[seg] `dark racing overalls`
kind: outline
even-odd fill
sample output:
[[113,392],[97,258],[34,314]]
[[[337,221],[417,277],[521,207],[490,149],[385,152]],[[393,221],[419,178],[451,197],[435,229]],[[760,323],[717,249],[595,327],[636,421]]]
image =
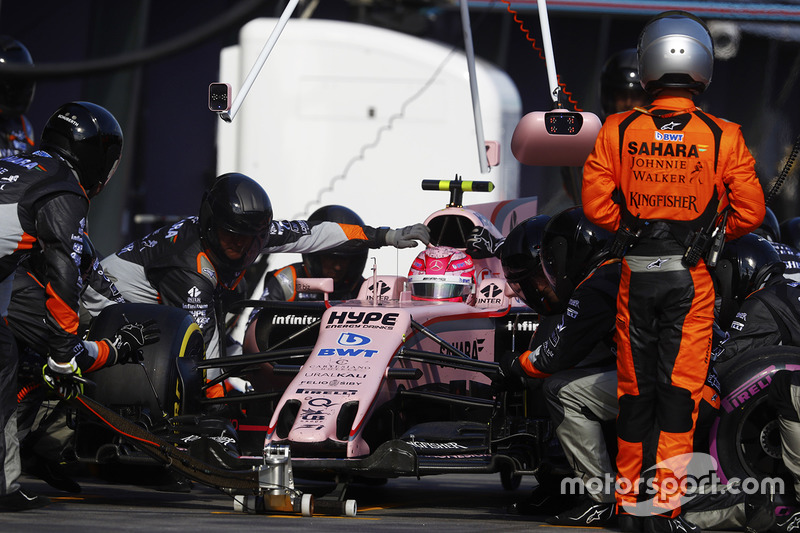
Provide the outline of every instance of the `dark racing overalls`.
[[800,282],[793,281],[781,276],[772,275],[764,287],[753,292],[744,300],[731,324],[726,338],[714,351],[712,355],[720,369],[729,368],[741,361],[741,357],[749,351],[759,347],[780,345],[791,346],[800,346]]
[[620,262],[616,260],[605,262],[592,271],[576,288],[570,298],[566,311],[559,315],[549,315],[540,317],[540,323],[529,344],[529,349],[520,355],[520,362],[523,369],[528,376],[539,378],[546,378],[555,373],[579,365],[589,365],[596,366],[613,362],[614,354],[613,334],[615,323],[615,314],[608,311],[615,306],[620,274]]
[[[103,269],[127,302],[171,305],[188,311],[202,331],[206,346],[206,360],[220,357],[220,340],[225,338],[220,329],[225,326],[220,306],[224,289],[234,289],[244,275],[244,271],[236,272],[218,271],[201,243],[198,217],[188,217],[172,225],[160,228],[143,238],[130,243],[118,252],[101,260]],[[287,221],[272,221],[264,253],[294,252],[301,253],[319,251],[334,247],[353,239],[364,241],[366,246],[377,247],[384,245],[386,229],[325,222]],[[206,390],[207,397],[223,397],[227,388],[222,382]],[[99,303],[87,291],[83,302],[90,311]],[[206,380],[213,380],[224,372],[220,369],[208,369]]]
[[[605,262],[592,271],[575,289],[563,314],[540,317],[540,322],[527,350],[520,357],[521,365],[527,376],[545,379],[543,386],[548,412],[556,428],[556,434],[570,466],[586,485],[614,473],[601,421],[613,420],[617,412],[614,332],[616,300],[620,274],[620,261],[613,260]],[[613,492],[590,494],[597,502],[613,502]],[[610,390],[602,383],[611,383]]]
[[14,276],[18,263],[28,255],[41,254],[44,274],[41,280],[46,296],[42,313],[48,333],[47,343],[50,357],[57,362],[69,362],[74,359],[87,365],[107,360],[111,347],[107,342],[82,342],[76,335],[79,322],[79,296],[83,283],[80,273],[83,234],[85,230],[89,201],[75,174],[59,157],[40,151],[32,153],[0,158],[0,316],[0,427],[4,435],[0,440],[0,495],[11,493],[19,489],[17,482],[20,470],[16,422],[18,352],[7,318]]
[[[39,457],[51,461],[60,462],[71,444],[75,432],[66,424],[67,408],[66,403],[55,399],[55,394],[42,383],[42,370],[49,352],[49,329],[44,321],[47,295],[43,281],[47,275],[41,254],[33,254],[21,262],[16,271],[13,282],[12,297],[8,311],[8,323],[14,335],[19,352],[18,391],[17,395],[18,405],[17,421],[19,438],[23,458],[34,453]],[[109,305],[124,302],[115,287],[104,274],[92,246],[84,239],[83,254],[80,267],[83,279],[83,291],[90,290],[95,292],[98,298],[105,298]],[[98,370],[113,362],[96,360],[81,367],[82,374]],[[90,316],[81,316],[79,331],[80,337],[89,326]]]
[[584,166],[582,197],[587,219],[613,232],[623,227],[640,234],[623,259],[617,310],[618,419],[617,494],[620,512],[634,514],[651,513],[674,517],[680,513],[681,484],[692,448],[698,408],[709,363],[715,295],[712,279],[702,257],[695,266],[685,265],[681,259],[697,232],[713,225],[719,211],[730,204],[726,227],[728,240],[741,236],[760,226],[765,212],[763,193],[754,170],[754,160],[746,146],[739,126],[701,112],[688,97],[658,97],[650,106],[610,116],[601,129],[594,148]]

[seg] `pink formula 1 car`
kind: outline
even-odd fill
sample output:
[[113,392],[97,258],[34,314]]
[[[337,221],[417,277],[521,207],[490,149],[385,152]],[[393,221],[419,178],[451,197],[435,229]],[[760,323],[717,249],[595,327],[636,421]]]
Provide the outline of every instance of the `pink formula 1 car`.
[[[498,258],[475,259],[477,290],[469,304],[459,301],[413,301],[404,277],[375,275],[365,281],[356,300],[310,303],[248,301],[243,304],[260,309],[254,335],[245,345],[258,352],[227,359],[229,373],[259,363],[258,371],[247,374],[262,394],[274,394],[272,413],[259,424],[250,411],[237,421],[240,437],[259,455],[264,445],[289,445],[295,476],[332,476],[345,481],[355,478],[384,478],[448,473],[500,473],[504,486],[515,488],[522,474],[535,472],[553,435],[542,402],[533,402],[520,391],[504,390],[497,361],[504,351],[525,348],[536,326],[537,315],[517,300],[507,288]],[[499,239],[503,234],[481,211],[460,206],[463,181],[443,182],[451,192],[451,205],[432,214],[424,223],[431,229],[432,245],[464,249],[473,227],[483,226]],[[501,224],[511,225],[530,215],[531,203],[517,200],[483,209]],[[326,280],[300,279],[306,290],[325,290]]]

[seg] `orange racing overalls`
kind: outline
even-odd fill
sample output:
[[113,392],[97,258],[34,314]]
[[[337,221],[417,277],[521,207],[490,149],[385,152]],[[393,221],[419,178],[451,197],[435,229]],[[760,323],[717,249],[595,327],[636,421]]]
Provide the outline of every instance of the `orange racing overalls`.
[[692,450],[695,424],[709,362],[715,296],[712,278],[702,258],[693,268],[683,264],[682,258],[696,231],[712,226],[720,210],[729,205],[726,239],[734,239],[759,227],[765,212],[763,192],[754,170],[754,160],[744,142],[740,126],[701,112],[688,97],[662,96],[648,106],[609,116],[600,131],[594,149],[584,165],[582,195],[584,212],[589,220],[613,232],[623,224],[640,235],[623,257],[616,326],[619,413],[618,417],[617,498],[620,513],[678,516],[688,457]]

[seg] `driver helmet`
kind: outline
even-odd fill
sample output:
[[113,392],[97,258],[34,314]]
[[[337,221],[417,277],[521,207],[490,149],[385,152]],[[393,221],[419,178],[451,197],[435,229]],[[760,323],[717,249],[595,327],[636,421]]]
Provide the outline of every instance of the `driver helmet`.
[[516,226],[509,232],[499,250],[499,255],[505,278],[507,282],[516,295],[532,309],[541,315],[553,314],[554,299],[552,290],[542,268],[541,259],[541,241],[545,226],[550,221],[550,216],[542,214],[527,219]]
[[[218,177],[208,190],[204,193],[201,203],[199,219],[201,242],[209,258],[217,270],[219,280],[228,288],[234,288],[244,270],[255,261],[266,244],[273,215],[270,199],[260,184],[248,176],[238,173],[227,173]],[[232,257],[226,250],[224,244],[230,239],[235,240],[240,248],[238,257]]]
[[642,86],[649,94],[656,94],[665,88],[681,88],[688,89],[696,94],[702,93],[710,84],[713,70],[714,54],[713,40],[706,25],[701,19],[685,11],[673,10],[660,13],[651,19],[642,30],[638,42],[638,68]]
[[[35,81],[20,77],[10,77],[0,80],[0,114],[7,115],[24,115],[28,110],[35,94]],[[33,60],[28,50],[20,41],[4,34],[0,38],[0,64],[33,65]]]
[[719,284],[722,297],[732,297],[738,306],[753,292],[764,286],[771,276],[784,274],[785,266],[778,253],[770,242],[754,233],[751,233],[725,243],[715,269]]
[[94,103],[79,101],[67,103],[59,107],[46,123],[41,136],[40,148],[48,152],[58,154],[71,166],[78,176],[81,185],[89,198],[93,198],[102,191],[116,170],[121,157],[123,145],[123,134],[120,126],[116,119],[108,110]]
[[429,247],[418,254],[412,264],[408,273],[408,284],[413,300],[463,302],[474,292],[475,284],[475,271],[472,257],[461,250],[445,246]]
[[[302,254],[303,263],[309,277],[317,278],[324,277],[322,262],[329,260],[338,260],[344,269],[340,278],[334,278],[334,291],[331,297],[338,299],[354,295],[363,280],[362,276],[368,257],[368,249],[362,245],[353,245],[357,243],[346,243],[337,247],[317,252],[307,253]],[[364,222],[361,217],[349,208],[339,205],[328,205],[319,208],[308,217],[308,222],[317,222],[326,221],[338,223],[363,226]]]
[[631,109],[636,106],[645,105],[650,99],[649,95],[645,92],[641,85],[639,76],[637,51],[634,47],[620,51],[612,55],[605,63],[601,74],[600,93],[601,108],[604,116]]
[[567,209],[552,217],[545,228],[542,236],[541,259],[544,273],[553,289],[557,300],[556,308],[557,312],[563,312],[574,290],[596,266],[600,264],[608,255],[607,245],[612,237],[611,233],[593,224],[585,217],[582,207],[576,206]]
[[771,208],[766,207],[765,214],[762,224],[755,230],[752,232],[769,241],[777,243],[781,241],[781,232],[780,225],[775,214]]

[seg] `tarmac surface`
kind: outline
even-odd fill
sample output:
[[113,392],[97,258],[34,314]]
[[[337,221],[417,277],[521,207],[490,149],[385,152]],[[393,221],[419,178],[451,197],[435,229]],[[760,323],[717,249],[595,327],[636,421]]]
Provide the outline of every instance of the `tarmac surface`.
[[[96,478],[76,478],[82,488],[81,494],[73,494],[57,491],[38,479],[23,476],[21,480],[24,488],[49,496],[53,502],[45,508],[17,513],[5,513],[0,516],[0,532],[26,533],[31,532],[180,532],[184,533],[260,531],[291,532],[416,531],[459,532],[506,532],[528,530],[540,532],[564,532],[564,527],[551,526],[543,521],[545,517],[522,516],[513,510],[512,503],[524,498],[535,485],[535,477],[525,477],[516,492],[503,489],[499,475],[471,475],[447,474],[421,478],[396,478],[378,486],[352,485],[346,490],[346,499],[356,499],[358,510],[355,517],[318,515],[306,516],[276,513],[248,514],[234,510],[231,496],[195,483],[190,492],[167,492],[141,486],[109,483]],[[333,485],[295,480],[296,489],[319,497],[333,489]],[[600,528],[573,528],[569,531],[604,531]]]

